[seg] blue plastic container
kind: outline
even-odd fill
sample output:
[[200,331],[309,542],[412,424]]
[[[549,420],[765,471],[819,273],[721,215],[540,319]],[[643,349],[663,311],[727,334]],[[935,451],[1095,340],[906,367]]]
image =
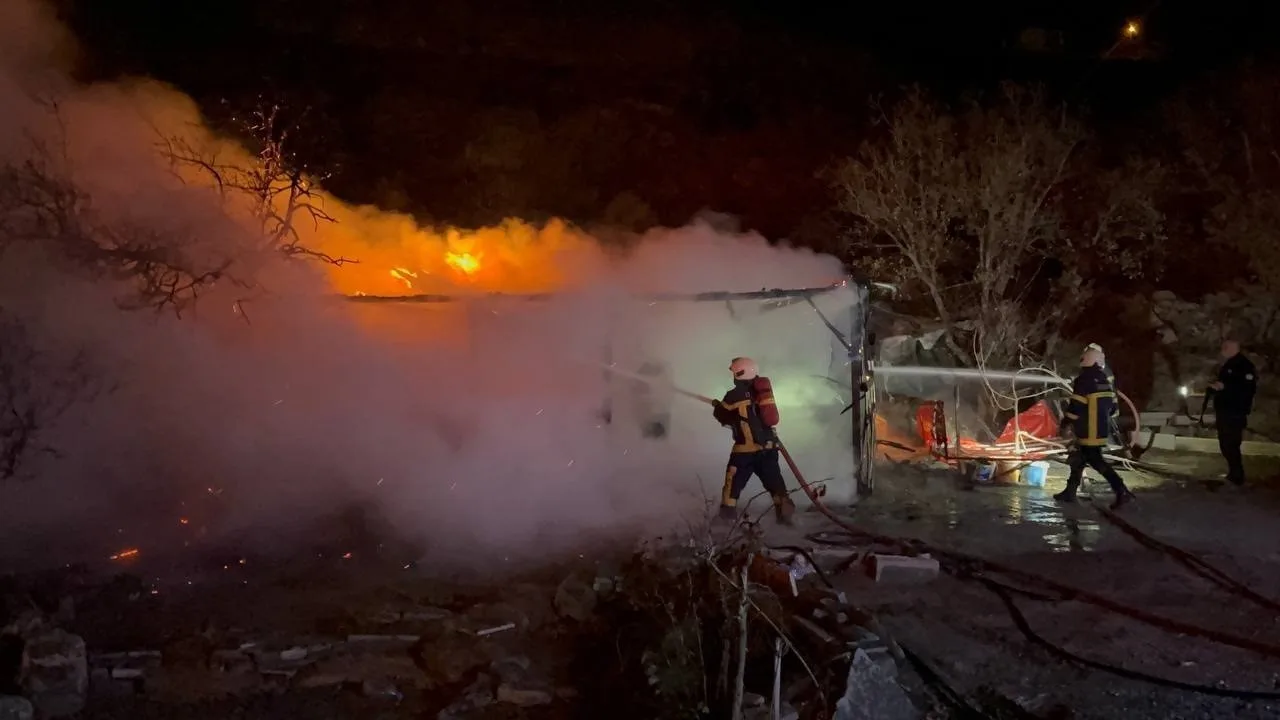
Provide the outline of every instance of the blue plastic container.
[[987,484],[991,483],[994,474],[996,470],[996,464],[988,462],[984,462],[977,465],[974,469],[974,481],[979,484]]
[[1044,487],[1046,481],[1048,469],[1048,463],[1043,461],[1037,461],[1029,464],[1022,469],[1021,474],[1021,478],[1026,485],[1033,487]]

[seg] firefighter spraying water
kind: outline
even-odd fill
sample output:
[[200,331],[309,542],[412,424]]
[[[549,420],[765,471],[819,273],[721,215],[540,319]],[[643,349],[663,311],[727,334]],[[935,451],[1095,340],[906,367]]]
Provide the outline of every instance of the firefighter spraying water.
[[[822,492],[806,484],[799,469],[778,436],[776,429],[780,418],[769,377],[760,376],[757,364],[749,358],[739,357],[733,359],[729,367],[734,385],[719,402],[709,397],[676,387],[668,387],[674,393],[711,405],[715,419],[732,430],[734,442],[727,465],[718,519],[731,521],[737,519],[737,501],[752,475],[757,475],[773,499],[776,518],[781,524],[790,524],[795,510],[795,503],[790,498],[779,466],[783,459],[811,498],[821,496]],[[655,379],[608,365],[603,367],[610,372],[646,383],[655,383]]]
[[734,383],[722,400],[713,404],[713,416],[722,425],[732,430],[733,444],[726,468],[720,508],[720,519],[736,520],[738,499],[752,475],[757,475],[773,499],[777,520],[788,525],[796,507],[789,497],[780,467],[780,453],[776,427],[780,418],[769,378],[759,375],[758,365],[751,358],[739,357],[733,359],[729,367]]
[[1104,357],[1100,347],[1091,344],[1082,352],[1079,375],[1074,379],[1069,405],[1062,422],[1062,428],[1072,430],[1077,446],[1067,459],[1071,469],[1066,488],[1053,497],[1060,502],[1074,502],[1086,467],[1091,467],[1108,481],[1116,497],[1111,507],[1115,510],[1132,501],[1134,497],[1116,471],[1107,461],[1103,454],[1110,438],[1116,398],[1112,377],[1104,368]]

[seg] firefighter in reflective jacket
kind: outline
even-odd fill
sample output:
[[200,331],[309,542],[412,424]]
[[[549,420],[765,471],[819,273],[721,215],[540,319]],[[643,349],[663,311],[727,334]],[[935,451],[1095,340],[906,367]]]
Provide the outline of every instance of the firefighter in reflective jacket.
[[1111,509],[1117,509],[1131,501],[1133,496],[1117,472],[1107,461],[1103,453],[1109,442],[1111,419],[1117,398],[1110,379],[1102,364],[1102,352],[1090,346],[1081,356],[1081,372],[1073,381],[1072,392],[1063,421],[1064,429],[1069,427],[1075,436],[1076,448],[1068,457],[1070,472],[1066,488],[1053,497],[1060,502],[1074,502],[1086,466],[1091,467],[1107,480],[1116,496]]
[[[1106,361],[1105,350],[1097,343],[1089,343],[1083,352],[1096,351],[1098,355],[1098,364],[1104,372],[1113,392],[1119,392],[1115,376]],[[1129,443],[1124,441],[1119,424],[1120,416],[1120,404],[1117,397],[1117,401],[1113,402],[1109,418],[1110,425],[1109,436],[1126,447]]]
[[733,358],[729,368],[735,384],[713,408],[714,419],[732,430],[734,443],[726,469],[721,501],[720,519],[736,520],[738,499],[753,474],[759,476],[764,487],[772,497],[777,519],[780,523],[789,524],[795,507],[788,494],[780,467],[777,437],[774,428],[779,420],[769,378],[760,376],[756,363],[747,357]]

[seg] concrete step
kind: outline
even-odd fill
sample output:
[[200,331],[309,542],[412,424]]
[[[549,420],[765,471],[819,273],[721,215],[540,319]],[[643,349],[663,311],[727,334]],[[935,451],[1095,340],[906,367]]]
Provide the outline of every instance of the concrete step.
[[[1217,437],[1194,437],[1170,433],[1158,432],[1150,445],[1151,449],[1214,454],[1219,452]],[[1244,441],[1242,445],[1242,454],[1252,456],[1280,457],[1280,443],[1265,441]],[[1152,435],[1151,431],[1141,430],[1136,433],[1138,445],[1146,447]]]
[[[1196,427],[1199,423],[1199,417],[1189,417],[1183,413],[1161,412],[1151,412],[1140,415],[1141,427],[1148,428],[1177,427]],[[1203,419],[1205,424],[1212,425],[1215,417],[1211,414],[1206,414]]]

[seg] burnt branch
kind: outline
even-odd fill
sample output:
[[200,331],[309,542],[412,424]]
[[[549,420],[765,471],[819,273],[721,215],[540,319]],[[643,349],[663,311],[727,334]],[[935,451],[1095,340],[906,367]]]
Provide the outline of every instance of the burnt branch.
[[126,307],[181,311],[205,289],[222,279],[236,282],[230,275],[232,257],[201,264],[189,256],[192,239],[114,218],[109,219],[97,211],[90,196],[67,177],[46,145],[36,145],[32,156],[24,163],[0,167],[0,252],[17,243],[35,244],[74,273],[119,280],[132,290],[120,303]]
[[289,257],[303,257],[339,266],[359,261],[345,256],[335,256],[306,246],[299,232],[299,223],[309,223],[313,231],[337,220],[324,209],[324,197],[316,189],[316,182],[324,177],[314,178],[289,150],[288,141],[294,129],[280,122],[280,107],[273,106],[256,111],[242,126],[258,149],[251,161],[236,163],[221,159],[217,150],[197,148],[183,138],[163,137],[158,147],[180,178],[182,168],[193,169],[207,178],[225,198],[234,203],[242,203],[259,226],[265,247]]

